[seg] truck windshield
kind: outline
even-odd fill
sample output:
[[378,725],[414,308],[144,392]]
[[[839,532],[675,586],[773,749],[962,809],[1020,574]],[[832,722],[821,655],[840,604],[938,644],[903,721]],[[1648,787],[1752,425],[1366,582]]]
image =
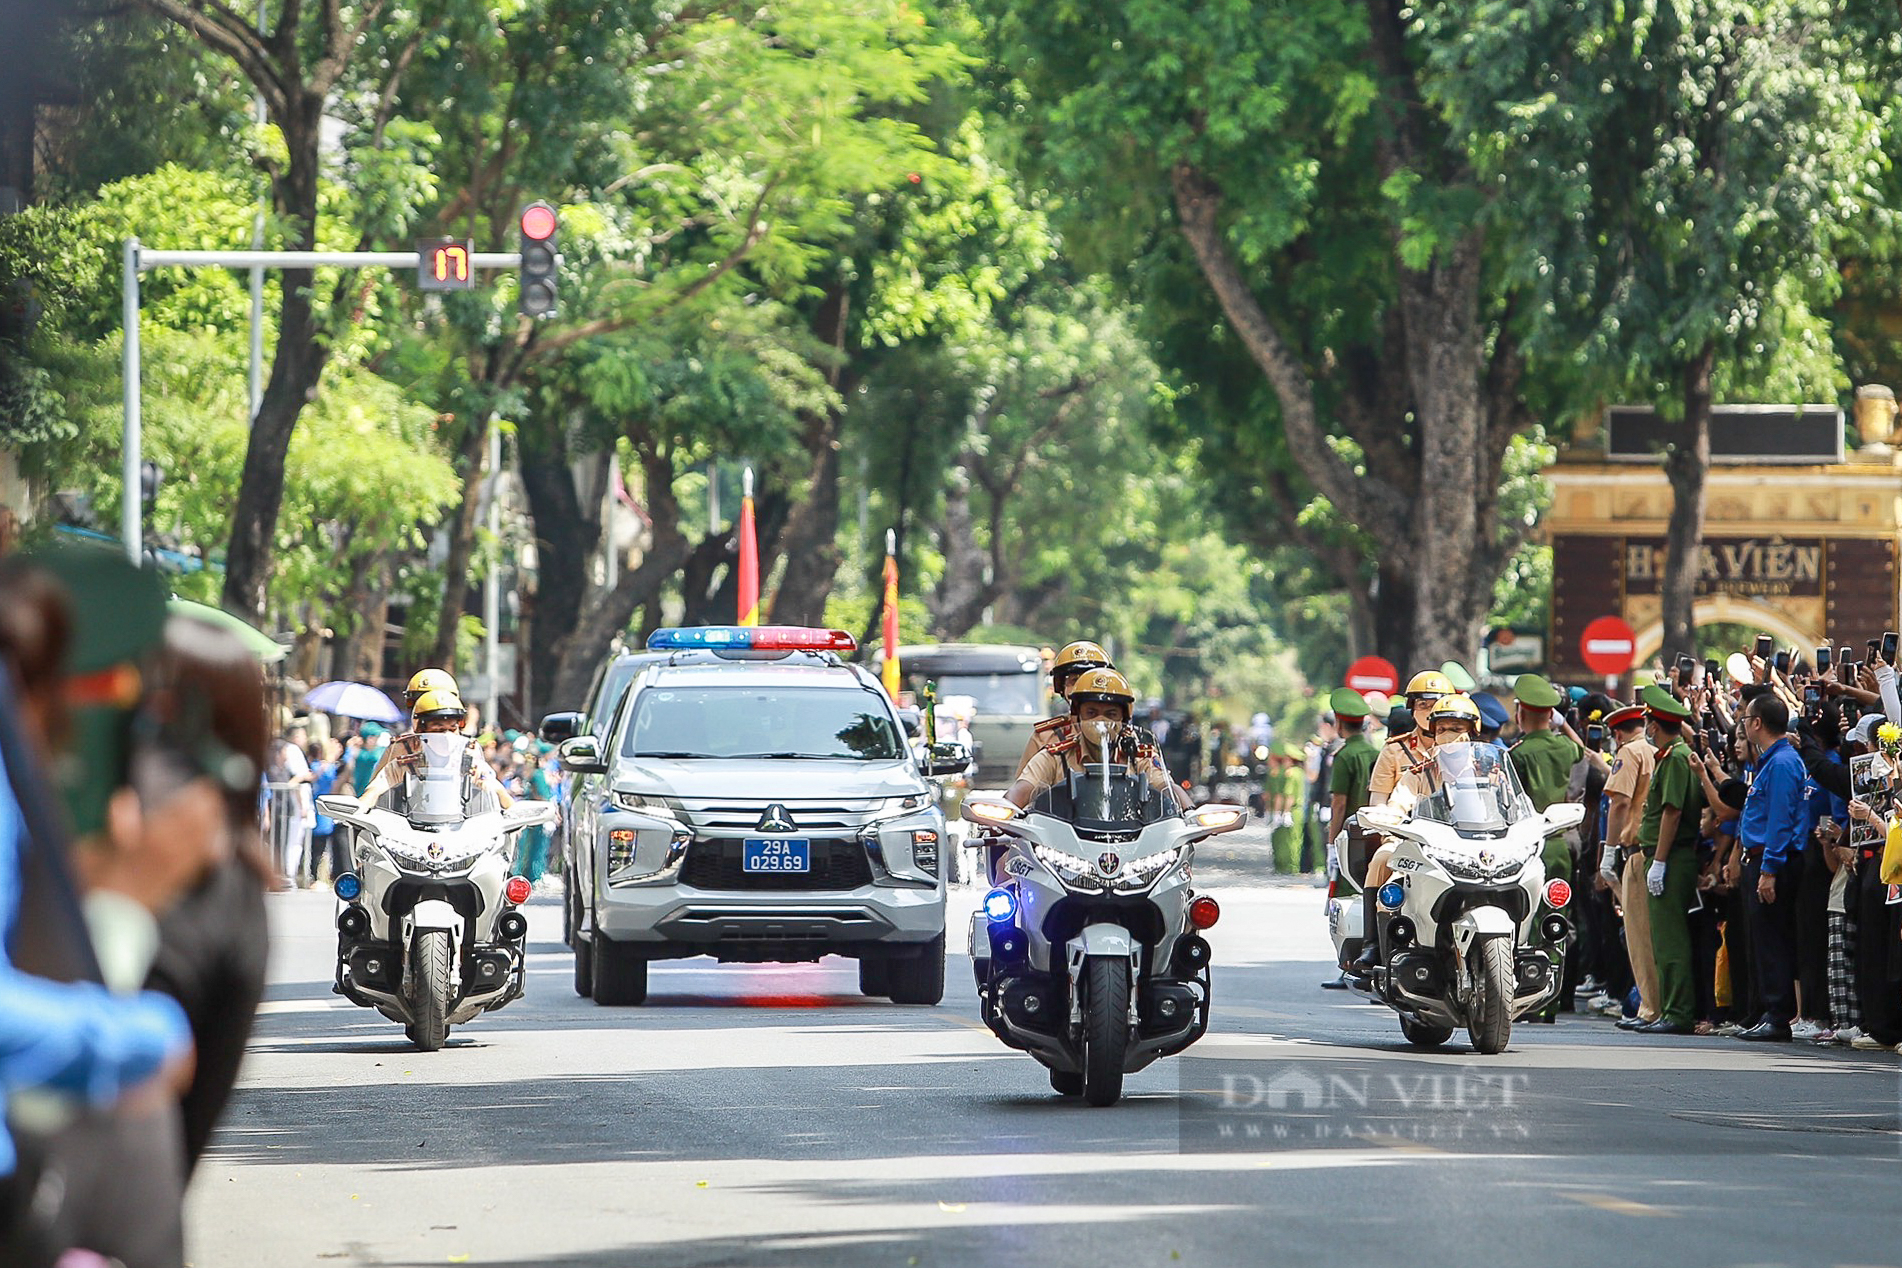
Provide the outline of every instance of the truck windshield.
[[650,687],[638,693],[620,750],[623,757],[894,760],[906,757],[907,750],[901,730],[878,694],[867,690],[812,687],[772,687],[748,686]]
[[956,696],[969,696],[975,701],[974,713],[978,716],[1042,717],[1043,678],[1037,673],[945,674],[934,675],[940,699]]

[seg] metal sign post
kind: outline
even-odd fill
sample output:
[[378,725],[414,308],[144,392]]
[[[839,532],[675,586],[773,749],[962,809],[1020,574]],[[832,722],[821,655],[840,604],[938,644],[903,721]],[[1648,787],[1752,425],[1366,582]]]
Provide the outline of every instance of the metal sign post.
[[[125,243],[123,256],[124,328],[123,362],[124,404],[122,536],[130,560],[137,565],[142,557],[142,501],[139,493],[142,458],[141,422],[140,272],[159,267],[216,267],[262,269],[310,269],[315,267],[418,269],[419,252],[239,251],[146,251],[134,237]],[[521,257],[518,252],[469,253],[468,266],[473,269],[519,268]]]

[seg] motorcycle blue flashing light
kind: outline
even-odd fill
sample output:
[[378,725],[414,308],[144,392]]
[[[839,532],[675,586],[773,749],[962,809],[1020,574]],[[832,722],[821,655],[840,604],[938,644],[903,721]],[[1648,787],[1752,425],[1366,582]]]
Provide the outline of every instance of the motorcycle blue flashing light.
[[994,923],[1006,923],[1013,919],[1017,906],[1015,896],[1007,889],[994,889],[985,896],[983,907],[987,918]]
[[344,872],[333,880],[333,892],[336,897],[347,901],[356,899],[361,891],[361,881],[355,873]]
[[792,651],[828,651],[848,654],[857,651],[857,640],[844,630],[786,626],[704,626],[662,628],[651,634],[645,644],[650,651],[723,650]]
[[1405,898],[1405,890],[1397,881],[1389,881],[1381,886],[1377,895],[1379,904],[1384,908],[1391,909],[1397,909],[1403,905]]

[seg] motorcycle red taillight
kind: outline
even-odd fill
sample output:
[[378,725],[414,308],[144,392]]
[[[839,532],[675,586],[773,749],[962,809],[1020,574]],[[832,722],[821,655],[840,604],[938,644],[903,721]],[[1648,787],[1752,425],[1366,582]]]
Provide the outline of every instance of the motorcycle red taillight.
[[1215,925],[1220,917],[1219,905],[1214,898],[1204,895],[1193,900],[1188,909],[1188,915],[1191,925],[1198,930],[1205,930]]
[[506,882],[504,893],[506,898],[510,903],[519,905],[527,901],[532,893],[532,883],[524,876],[513,876]]
[[1553,879],[1548,882],[1544,890],[1546,904],[1554,908],[1563,908],[1568,904],[1572,895],[1571,885],[1565,879]]

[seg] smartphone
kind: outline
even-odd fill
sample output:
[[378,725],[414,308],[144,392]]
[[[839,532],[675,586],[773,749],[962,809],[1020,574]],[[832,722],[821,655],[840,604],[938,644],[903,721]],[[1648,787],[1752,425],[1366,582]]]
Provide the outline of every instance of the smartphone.
[[1717,660],[1708,658],[1703,661],[1705,681],[1714,687],[1719,681],[1719,665]]
[[1787,674],[1790,667],[1790,653],[1786,651],[1778,651],[1774,653],[1773,666],[1777,672]]
[[1757,637],[1755,645],[1755,654],[1758,659],[1768,661],[1772,655],[1774,647],[1774,641],[1772,635],[1764,634]]
[[1885,662],[1894,665],[1898,650],[1898,645],[1902,640],[1902,635],[1895,631],[1886,631],[1882,637],[1881,646],[1882,655]]
[[1832,649],[1827,645],[1816,647],[1815,658],[1815,668],[1819,674],[1829,670],[1832,662]]
[[1606,727],[1602,724],[1593,723],[1588,725],[1585,729],[1585,736],[1588,746],[1595,750],[1603,749],[1606,736]]
[[1837,650],[1837,664],[1840,678],[1842,671],[1851,664],[1853,649],[1848,646],[1839,646]]
[[1811,686],[1806,689],[1804,698],[1806,709],[1816,709],[1821,703],[1821,692],[1817,687]]
[[1881,646],[1881,640],[1877,639],[1871,639],[1866,642],[1868,653],[1868,658],[1872,659],[1880,654]]

